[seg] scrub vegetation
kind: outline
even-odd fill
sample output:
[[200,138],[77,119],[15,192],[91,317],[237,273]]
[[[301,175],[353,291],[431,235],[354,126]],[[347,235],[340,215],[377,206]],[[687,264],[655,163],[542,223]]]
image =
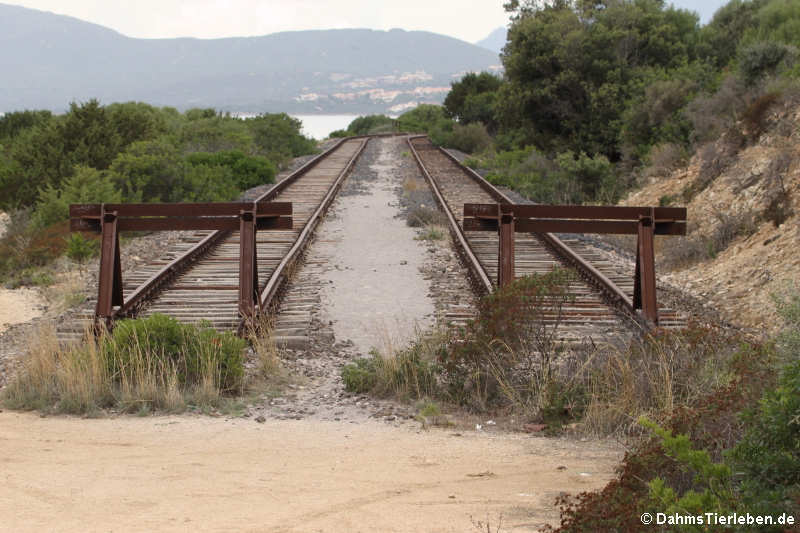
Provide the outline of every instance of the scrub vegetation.
[[233,201],[242,191],[258,185],[272,183],[277,169],[286,164],[290,158],[314,152],[316,143],[300,134],[301,122],[285,114],[267,114],[242,120],[210,109],[194,109],[181,113],[172,108],[158,108],[142,103],[131,102],[104,106],[95,100],[82,103],[72,103],[68,112],[58,116],[46,111],[23,111],[8,113],[0,118],[0,208],[11,215],[11,224],[5,237],[0,240],[0,280],[12,286],[31,284],[44,267],[66,252],[72,257],[84,258],[93,248],[68,237],[68,204],[75,203]]

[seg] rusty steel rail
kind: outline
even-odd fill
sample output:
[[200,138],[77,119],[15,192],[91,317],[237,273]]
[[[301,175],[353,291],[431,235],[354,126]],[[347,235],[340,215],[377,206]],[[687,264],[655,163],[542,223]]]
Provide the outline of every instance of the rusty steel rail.
[[[562,258],[569,264],[574,267],[585,280],[603,292],[612,304],[627,313],[635,314],[632,300],[620,287],[577,254],[555,235],[551,233],[543,233],[538,235],[548,247],[558,256]],[[499,204],[510,204],[514,203],[509,197],[496,188],[482,176],[472,169],[460,163],[452,154],[440,148],[440,152],[453,162],[468,176],[480,185],[482,189],[496,199]],[[423,135],[409,137],[409,146],[411,146],[411,140],[427,136]],[[481,265],[476,260],[477,265],[482,269]],[[418,166],[421,164],[417,155]]]
[[[109,279],[112,284],[118,283],[119,287],[106,290],[109,294],[98,293],[98,310],[101,301],[108,300],[114,302],[106,318],[110,321],[137,314],[151,301],[157,298],[172,282],[220,245],[231,235],[232,231],[243,227],[220,216],[232,206],[239,206],[239,203],[196,204],[196,210],[189,217],[181,209],[180,204],[162,204],[159,208],[168,210],[161,214],[170,215],[175,218],[150,218],[133,221],[130,216],[140,212],[152,215],[153,204],[134,206],[122,204],[118,206],[104,206],[122,208],[129,218],[115,220],[116,230],[156,230],[207,229],[214,230],[140,284],[123,300],[121,296],[121,271],[117,277],[118,262],[112,266]],[[255,226],[242,242],[240,238],[241,251],[239,261],[246,269],[245,277],[254,279],[256,292],[254,299],[256,313],[262,310],[262,301],[267,305],[285,278],[285,270],[299,255],[303,245],[296,243],[291,249],[292,260],[282,262],[277,282],[271,278],[266,285],[271,288],[268,295],[259,287],[256,260]],[[274,210],[272,200],[347,142],[353,137],[340,139],[330,147],[310,160],[255,199],[245,202],[249,207],[248,212],[252,214],[253,223],[266,227],[258,215],[259,207]],[[76,212],[80,221],[73,222],[74,230],[97,231],[102,225],[101,219],[93,214],[80,218],[80,213]],[[314,224],[307,226],[301,234],[304,244],[308,239],[312,230],[325,210],[321,205],[314,214]],[[346,172],[342,172],[325,197],[325,208],[330,204]],[[363,136],[362,145],[346,167],[348,172],[370,136]],[[241,320],[238,329],[240,333],[249,314],[241,310]],[[111,252],[118,253],[118,246],[110,246]],[[245,264],[249,258],[253,264],[248,268]],[[284,224],[273,229],[286,229]]]
[[[292,203],[262,203],[260,213],[255,202],[224,203],[130,204],[70,204],[70,231],[93,231],[101,234],[101,253],[95,321],[103,320],[108,328],[115,315],[114,306],[118,306],[117,312],[125,306],[119,244],[119,233],[123,231],[198,230],[232,231],[238,228],[242,235],[247,235],[252,242],[249,246],[245,238],[240,239],[239,286],[240,297],[239,308],[242,315],[251,316],[254,312],[254,294],[257,287],[256,255],[253,247],[257,229],[292,229]],[[169,266],[174,266],[174,260]]]
[[417,138],[426,137],[423,135],[411,136],[407,137],[407,143],[417,165],[434,193],[436,200],[448,218],[450,231],[453,238],[458,244],[457,250],[461,256],[463,261],[467,266],[472,279],[473,288],[480,294],[487,294],[493,291],[493,284],[471,247],[455,217],[448,205],[438,185],[423,163],[416,149],[411,141]]
[[[499,232],[499,255],[498,286],[504,286],[513,281],[515,266],[514,233],[546,234],[553,231],[569,233],[622,234],[637,235],[637,253],[634,280],[634,293],[631,305],[634,310],[641,309],[646,319],[657,325],[659,320],[656,293],[654,246],[654,235],[686,235],[686,208],[666,207],[589,206],[577,205],[479,204],[465,203],[462,227],[467,231],[486,231]],[[603,281],[608,279],[597,270],[598,277]],[[564,250],[573,256],[571,250]]]
[[[122,306],[113,313],[112,319],[118,319],[135,313],[157,294],[171,281],[184,272],[199,259],[208,253],[231,233],[229,230],[218,230],[203,239],[189,250],[172,261],[135,290]],[[254,201],[258,204],[269,201],[290,184],[310,170],[342,144],[346,139],[340,139],[337,143],[307,162],[280,182],[276,184]]]
[[[648,310],[649,317],[645,317],[637,308],[641,303],[641,289],[631,298],[612,280],[579,255],[554,234],[549,232],[536,232],[535,235],[563,262],[573,267],[585,281],[600,291],[611,306],[649,330],[653,324],[653,309]],[[412,135],[407,138],[407,143],[416,162],[435,194],[437,201],[447,215],[451,233],[459,247],[459,251],[472,276],[480,281],[481,293],[491,292],[494,287],[485,269],[471,247],[462,227],[458,224],[456,215],[447,204],[436,181],[425,166],[412,141],[428,137],[424,135]],[[501,192],[475,171],[461,164],[453,155],[442,149],[437,147],[438,152],[442,154],[456,166],[463,174],[476,183],[501,206],[508,210],[514,203],[508,196]],[[499,264],[498,275],[502,276],[503,265]],[[503,258],[498,253],[498,259],[502,264]]]
[[[340,173],[307,223],[291,248],[278,265],[260,294],[260,304],[263,310],[273,306],[275,298],[289,277],[287,272],[296,262],[302,253],[322,217],[334,199],[345,178],[366,146],[369,138],[364,138],[360,146]],[[274,196],[266,193],[257,201],[266,201]]]

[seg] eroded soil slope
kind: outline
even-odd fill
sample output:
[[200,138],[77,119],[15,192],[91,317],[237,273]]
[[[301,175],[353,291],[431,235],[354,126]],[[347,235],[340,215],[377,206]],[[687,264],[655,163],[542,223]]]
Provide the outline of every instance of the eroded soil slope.
[[[755,141],[740,147],[741,141],[728,135],[699,150],[686,167],[666,175],[651,177],[647,184],[624,200],[625,205],[655,205],[666,202],[676,205],[687,205],[692,243],[682,237],[660,238],[657,262],[660,278],[705,299],[732,323],[763,332],[774,332],[780,324],[770,295],[785,292],[787,284],[797,280],[800,269],[800,188],[800,105],[790,100],[773,106],[764,118],[763,131]],[[699,260],[677,265],[670,273],[664,266],[679,252],[678,247],[697,246]],[[725,249],[715,254],[703,249],[721,229],[738,234]],[[753,132],[744,131],[744,135],[755,136]]]

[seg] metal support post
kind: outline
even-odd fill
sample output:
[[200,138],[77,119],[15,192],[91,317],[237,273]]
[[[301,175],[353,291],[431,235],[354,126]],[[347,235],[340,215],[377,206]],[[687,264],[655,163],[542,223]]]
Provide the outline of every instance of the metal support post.
[[515,274],[515,261],[514,238],[515,228],[513,210],[511,205],[503,204],[498,205],[499,237],[498,272],[498,286],[503,287],[513,282]]
[[658,314],[656,290],[654,247],[655,214],[652,210],[650,215],[640,217],[638,227],[637,252],[633,303],[635,309],[641,309],[645,318],[658,326]]
[[252,211],[240,211],[240,258],[239,281],[239,310],[242,317],[252,320],[256,313],[258,283],[256,239],[256,219],[254,206]]
[[101,225],[102,229],[101,248],[101,257],[98,288],[98,297],[95,314],[97,321],[104,320],[107,326],[112,316],[113,306],[121,306],[123,302],[123,292],[118,230],[118,217],[116,211],[106,212],[104,204],[101,208]]

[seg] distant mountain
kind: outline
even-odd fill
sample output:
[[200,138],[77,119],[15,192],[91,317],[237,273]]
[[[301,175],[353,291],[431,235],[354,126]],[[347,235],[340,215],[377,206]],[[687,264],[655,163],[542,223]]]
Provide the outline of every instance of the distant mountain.
[[26,108],[65,109],[70,100],[83,101],[97,97],[102,103],[133,100],[178,107],[213,107],[229,111],[332,113],[396,112],[423,102],[441,102],[453,81],[465,72],[500,69],[497,55],[470,43],[428,32],[396,30],[380,31],[361,29],[286,32],[257,37],[216,39],[132,39],[107,28],[69,17],[0,3],[0,112]]
[[475,43],[478,46],[490,50],[499,54],[506,43],[507,39],[507,28],[503,27],[499,27],[493,31],[485,38]]

